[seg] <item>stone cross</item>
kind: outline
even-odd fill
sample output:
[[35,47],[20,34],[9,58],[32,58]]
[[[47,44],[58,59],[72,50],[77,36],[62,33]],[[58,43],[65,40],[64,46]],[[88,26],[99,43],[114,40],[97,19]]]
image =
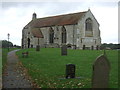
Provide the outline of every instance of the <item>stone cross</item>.
[[92,88],[108,88],[109,76],[110,68],[110,64],[106,56],[104,55],[102,55],[98,57],[94,63],[93,68],[92,84]]
[[63,45],[61,48],[61,55],[64,56],[62,55],[67,55],[67,45]]

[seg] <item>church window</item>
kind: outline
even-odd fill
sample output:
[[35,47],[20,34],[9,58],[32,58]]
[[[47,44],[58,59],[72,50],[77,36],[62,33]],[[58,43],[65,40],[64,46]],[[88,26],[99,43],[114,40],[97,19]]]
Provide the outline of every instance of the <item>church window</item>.
[[83,40],[82,39],[81,37],[81,44]]
[[86,18],[85,25],[85,30],[88,31],[92,31],[92,21],[89,17],[87,20]]
[[49,41],[50,43],[54,43],[54,31],[51,27],[49,30],[50,30],[49,37]]
[[30,38],[26,39],[28,40],[28,48],[30,48]]
[[98,30],[98,36],[100,36],[100,30]]
[[67,39],[66,41],[67,38],[66,31],[65,27],[62,27],[62,43],[66,43]]
[[96,45],[96,41],[95,39],[95,43]]

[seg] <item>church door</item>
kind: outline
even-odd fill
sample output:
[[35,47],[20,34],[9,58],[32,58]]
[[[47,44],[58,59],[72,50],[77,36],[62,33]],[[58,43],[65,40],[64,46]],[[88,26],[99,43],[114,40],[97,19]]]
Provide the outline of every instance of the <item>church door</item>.
[[30,39],[28,37],[28,48],[30,48]]

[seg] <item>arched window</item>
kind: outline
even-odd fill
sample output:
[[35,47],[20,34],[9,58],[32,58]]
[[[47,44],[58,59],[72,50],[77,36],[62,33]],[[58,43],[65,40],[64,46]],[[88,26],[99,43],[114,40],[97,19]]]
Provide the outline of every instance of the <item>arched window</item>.
[[62,43],[66,43],[67,39],[66,31],[65,27],[62,27]]
[[91,18],[87,18],[89,19],[86,19],[85,24],[85,30],[88,31],[92,31],[92,22]]
[[28,48],[30,48],[30,38],[26,39],[28,40]]
[[49,30],[49,41],[50,43],[54,43],[54,31],[51,27]]

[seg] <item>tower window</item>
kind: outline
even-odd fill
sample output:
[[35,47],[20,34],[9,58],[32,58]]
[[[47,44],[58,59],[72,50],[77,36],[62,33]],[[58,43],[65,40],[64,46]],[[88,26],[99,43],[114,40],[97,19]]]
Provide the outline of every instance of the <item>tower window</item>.
[[85,30],[88,31],[92,31],[92,22],[91,18],[87,18],[89,19],[86,19],[85,24]]

